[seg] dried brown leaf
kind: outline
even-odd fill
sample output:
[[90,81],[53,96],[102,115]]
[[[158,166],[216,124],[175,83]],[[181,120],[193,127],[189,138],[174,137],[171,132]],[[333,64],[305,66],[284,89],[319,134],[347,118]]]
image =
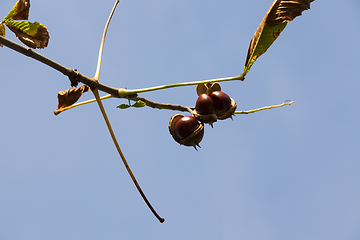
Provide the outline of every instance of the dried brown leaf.
[[314,1],[315,0],[276,0],[273,4],[268,13],[267,16],[266,24],[269,26],[274,26],[285,22],[289,22],[291,21],[296,17],[301,15],[304,10],[306,10],[310,9],[310,3]]
[[73,104],[78,101],[78,100],[82,95],[85,92],[89,91],[90,89],[88,86],[84,85],[80,86],[82,87],[76,88],[71,88],[67,90],[58,92],[58,109],[64,108]]

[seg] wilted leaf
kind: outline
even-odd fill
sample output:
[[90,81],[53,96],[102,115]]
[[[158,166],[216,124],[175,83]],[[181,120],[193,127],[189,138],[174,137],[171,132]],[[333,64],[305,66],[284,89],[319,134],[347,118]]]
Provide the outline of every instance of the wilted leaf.
[[19,0],[14,6],[10,12],[9,12],[5,18],[6,19],[12,18],[14,20],[28,20],[30,5],[30,0]]
[[265,16],[263,20],[254,35],[250,43],[248,51],[247,58],[245,63],[244,74],[246,74],[250,69],[252,65],[261,55],[267,51],[267,50],[277,38],[286,26],[288,22],[292,21],[296,17],[302,14],[303,11],[310,8],[310,3],[315,0],[275,0]]
[[43,48],[47,47],[49,39],[49,34],[45,26],[37,22],[32,23],[27,21],[14,21],[8,18],[5,22],[6,26],[9,27],[10,30],[14,32],[21,42],[22,42],[29,47],[34,48]]
[[59,91],[58,94],[58,109],[64,108],[65,107],[70,106],[76,102],[81,97],[83,93],[89,91],[90,89],[88,86],[84,85],[80,86],[82,87],[76,88],[71,88],[65,91]]
[[133,107],[140,108],[146,106],[146,103],[140,100],[138,100],[135,104],[131,105]]
[[122,104],[118,106],[117,107],[117,108],[124,109],[126,109],[130,107],[130,105],[126,104]]
[[[5,28],[4,24],[0,24],[0,36],[5,37]],[[0,44],[1,47],[4,47],[2,46],[4,45]]]

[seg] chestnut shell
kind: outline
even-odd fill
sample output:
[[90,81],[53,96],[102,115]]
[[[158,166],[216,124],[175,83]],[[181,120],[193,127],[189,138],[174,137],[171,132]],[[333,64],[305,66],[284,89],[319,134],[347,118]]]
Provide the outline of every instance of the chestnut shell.
[[197,95],[199,96],[203,93],[209,94],[214,91],[221,91],[221,87],[219,83],[215,82],[211,83],[202,83],[197,85],[196,88]]
[[207,123],[211,125],[213,124],[211,123],[217,122],[217,118],[216,111],[214,113],[208,114],[202,114],[198,113],[195,109],[193,112],[195,118],[199,120],[199,121],[203,123]]

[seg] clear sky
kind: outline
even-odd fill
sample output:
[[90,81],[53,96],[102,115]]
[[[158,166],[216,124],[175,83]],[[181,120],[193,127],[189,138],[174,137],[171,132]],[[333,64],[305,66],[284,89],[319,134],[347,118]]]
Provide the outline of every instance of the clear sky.
[[[181,240],[187,239],[226,240],[250,239],[263,240],[360,239],[360,149],[359,78],[360,4],[358,0],[330,1],[315,0],[309,10],[289,24],[271,48],[255,63],[244,81],[222,83],[222,89],[238,102],[238,110],[247,110],[294,100],[293,105],[246,115],[215,123],[213,129],[205,125],[205,136],[198,151],[177,144],[168,133],[168,121],[177,112],[147,108],[120,110],[115,107],[127,101],[119,99],[105,99],[104,103],[123,151],[140,184],[153,206],[166,221],[161,225],[144,203],[127,173],[113,145],[97,105],[87,105],[53,116],[57,103],[57,92],[70,88],[67,77],[36,61],[4,47],[0,49],[1,82],[0,169],[0,240],[127,239],[148,239]],[[250,40],[273,0],[233,0],[133,1],[123,0],[119,4],[107,35],[100,81],[111,86],[132,89],[186,81],[235,76],[242,72]],[[32,0],[29,20],[43,23],[50,32],[50,45],[39,53],[90,77],[94,75],[102,31],[114,0],[93,1],[77,0],[52,1]],[[141,94],[146,98],[155,101],[193,106],[197,97],[194,86]],[[0,0],[0,15],[4,17],[16,1]],[[18,43],[15,35],[7,29],[7,36]],[[93,98],[91,93],[85,93],[82,100]]]

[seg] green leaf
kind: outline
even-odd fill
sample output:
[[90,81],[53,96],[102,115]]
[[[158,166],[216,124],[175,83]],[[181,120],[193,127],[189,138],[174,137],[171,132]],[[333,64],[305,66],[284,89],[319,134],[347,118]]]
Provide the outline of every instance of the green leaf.
[[281,24],[274,26],[270,27],[265,25],[266,24],[261,24],[255,34],[250,44],[246,61],[245,69],[244,70],[244,74],[247,74],[253,64],[261,55],[267,51],[267,50],[277,38],[283,30],[286,27],[287,23],[281,23]]
[[37,22],[32,23],[27,21],[15,21],[11,19],[6,19],[5,23],[8,28],[15,33],[19,40],[29,47],[34,48],[43,48],[47,47],[49,39],[49,34],[46,27],[43,25]]
[[124,109],[126,109],[130,107],[130,105],[126,104],[122,104],[118,106],[117,107],[117,108]]
[[[5,27],[3,23],[1,24],[0,25],[0,36],[5,37]],[[4,47],[2,46],[4,45],[0,44],[1,47]]]
[[14,20],[28,20],[30,5],[30,0],[19,0],[14,6],[10,12],[9,12],[5,18],[5,20],[10,18]]
[[140,108],[146,106],[146,103],[140,100],[139,100],[134,104],[133,103],[132,107]]
[[248,50],[247,57],[245,62],[244,73],[246,75],[255,61],[264,53],[267,51],[267,50],[278,37],[284,29],[288,23],[298,16],[300,16],[304,10],[310,9],[310,3],[315,0],[275,0],[265,16],[263,20],[256,31],[252,39]]

